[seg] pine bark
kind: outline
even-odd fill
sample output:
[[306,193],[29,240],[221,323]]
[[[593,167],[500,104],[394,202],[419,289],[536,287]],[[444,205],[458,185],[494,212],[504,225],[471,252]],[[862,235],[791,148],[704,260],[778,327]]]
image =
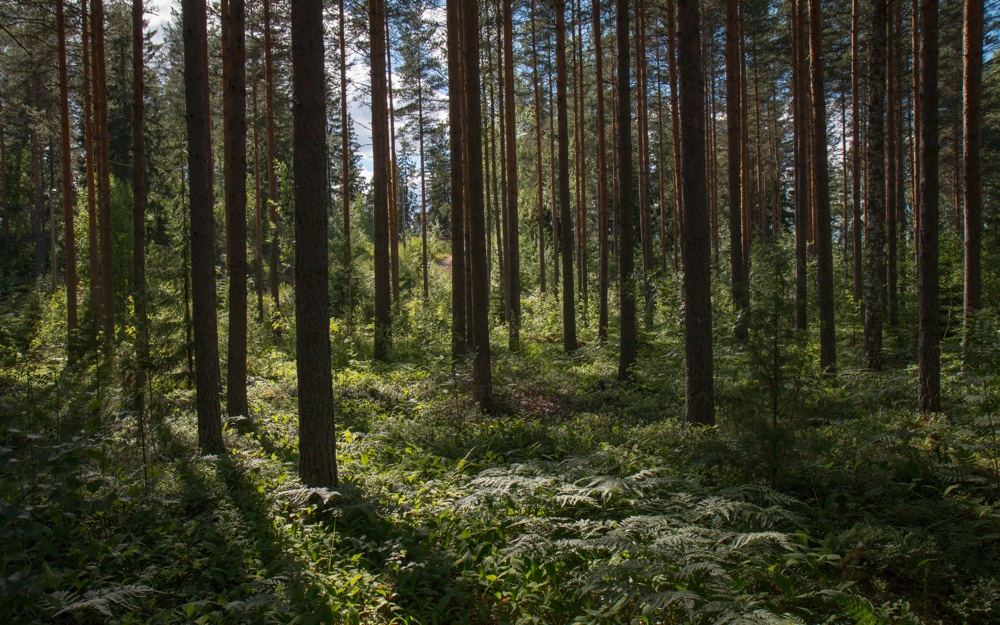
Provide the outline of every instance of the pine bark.
[[981,156],[982,136],[982,84],[984,5],[983,0],[965,0],[964,5],[963,50],[964,54],[963,73],[963,115],[964,143],[963,147],[964,175],[964,304],[963,311],[964,327],[963,342],[967,355],[972,339],[976,313],[981,307],[981,244],[983,224],[982,209],[982,160]]
[[[67,315],[67,351],[72,355],[72,342],[78,326],[76,264],[73,196],[72,157],[70,147],[70,133],[68,81],[64,0],[57,0],[57,31],[59,60],[61,183],[62,208],[64,223],[64,240],[66,271]],[[6,196],[3,204],[6,208]]]
[[[149,361],[149,344],[145,266],[145,224],[147,196],[145,146],[143,129],[145,117],[144,96],[144,61],[143,0],[132,0],[132,47],[133,59],[132,129],[133,241],[132,272],[132,291],[135,325],[135,356],[136,360],[135,391],[137,413],[141,428],[145,407],[145,391]],[[64,163],[64,176],[68,174],[68,166]],[[68,128],[66,128],[66,141],[68,145]]]
[[623,381],[634,378],[633,366],[637,356],[637,337],[634,266],[633,217],[634,208],[632,183],[633,173],[632,163],[629,22],[629,0],[616,0],[617,75],[616,106],[617,131],[618,195],[617,201],[618,229],[620,320],[620,352],[618,372],[618,380]]
[[704,96],[704,81],[702,72],[700,18],[697,0],[677,0],[679,92],[680,135],[682,162],[683,229],[682,249],[685,337],[686,419],[689,423],[714,426],[711,287],[711,238],[705,163]]
[[836,368],[836,353],[833,284],[833,268],[827,150],[826,107],[824,85],[824,70],[823,65],[821,0],[808,0],[810,21],[810,69],[812,92],[812,119],[813,153],[812,172],[814,184],[814,195],[818,284],[817,297],[819,310],[820,368],[827,372],[834,372]]
[[510,313],[508,328],[508,339],[509,349],[516,352],[520,346],[520,324],[521,310],[520,257],[519,242],[517,138],[515,120],[515,108],[512,0],[503,0],[503,69],[505,89],[506,147],[506,159],[508,185],[507,204],[504,208],[507,215],[506,221],[507,227],[505,234],[508,302]]
[[194,344],[199,446],[206,454],[223,452],[221,411],[219,402],[220,380],[216,302],[215,265],[215,226],[211,181],[209,96],[207,74],[207,18],[205,0],[182,0],[187,139],[188,143],[188,168]]
[[853,0],[852,5],[851,61],[852,105],[852,169],[851,180],[852,228],[851,234],[853,257],[853,295],[857,302],[863,301],[862,233],[861,210],[861,181],[860,106],[861,95],[859,65],[860,7],[859,0]]
[[542,129],[541,110],[542,106],[538,72],[538,48],[536,26],[536,14],[537,6],[535,0],[532,0],[531,9],[531,23],[532,81],[534,105],[536,151],[536,186],[538,242],[539,266],[539,289],[543,295],[546,291],[545,244],[545,231],[542,148]]
[[573,352],[578,348],[576,332],[575,305],[573,283],[573,243],[570,201],[568,120],[567,101],[567,84],[565,0],[556,0],[556,46],[558,157],[558,173],[560,216],[559,230],[562,251],[563,289],[563,344],[566,352]]
[[[297,0],[292,6],[291,19],[293,86],[293,151],[295,218],[295,272],[296,358],[299,418],[299,475],[304,484],[317,487],[335,487],[338,481],[336,461],[329,322],[327,206],[326,115],[322,0]],[[372,0],[372,12],[377,13],[384,0]]]
[[938,160],[939,144],[938,109],[938,0],[920,0],[919,69],[919,110],[917,122],[919,140],[918,163],[919,185],[917,245],[918,371],[918,408],[921,414],[939,412],[941,407],[938,257],[939,195]]
[[83,139],[85,155],[85,173],[87,193],[88,240],[88,255],[91,311],[93,336],[97,336],[101,329],[102,316],[101,305],[102,301],[100,273],[98,226],[97,225],[95,147],[93,104],[93,84],[92,77],[93,59],[89,25],[90,21],[86,0],[81,0],[81,35],[84,86]]
[[385,0],[372,0],[369,5],[370,51],[370,70],[372,107],[373,173],[375,290],[375,323],[374,356],[376,360],[386,360],[391,342],[391,221],[390,190],[392,167],[389,146],[389,124],[387,100],[386,33],[386,9]]
[[351,232],[351,213],[350,209],[351,199],[350,170],[350,143],[349,139],[350,119],[348,111],[346,63],[346,37],[345,0],[340,0],[338,4],[339,14],[338,32],[340,85],[342,196],[342,209],[344,245],[344,280],[343,289],[345,316],[345,322],[349,328],[353,321],[353,274]]
[[867,147],[868,181],[866,204],[870,217],[866,225],[867,261],[868,272],[865,301],[864,346],[865,364],[870,370],[877,371],[883,367],[882,346],[882,334],[886,293],[885,224],[881,217],[886,211],[886,157],[885,134],[887,0],[871,0],[871,26],[869,44],[868,119]]
[[100,236],[100,250],[102,313],[103,317],[102,322],[106,344],[111,346],[115,337],[115,307],[113,265],[113,254],[109,146],[107,80],[105,61],[105,37],[103,0],[94,0],[92,4],[93,66],[93,73],[95,148],[98,206],[98,220]]
[[447,29],[447,54],[449,97],[449,125],[451,180],[451,221],[452,267],[452,358],[454,364],[467,353],[466,302],[464,200],[465,191],[463,130],[462,125],[463,108],[461,60],[461,12],[462,0],[448,0],[446,8]]
[[[745,271],[743,241],[743,216],[741,182],[741,119],[740,92],[741,94],[738,13],[738,0],[725,0],[726,108],[728,148],[728,177],[731,289],[733,303],[739,316],[745,315],[749,306],[749,287]],[[742,338],[746,334],[744,322],[737,322],[737,336]]]
[[608,213],[607,156],[603,72],[603,50],[600,0],[592,0],[592,30],[594,42],[597,142],[597,182],[599,269],[598,336],[600,340],[606,340],[608,328],[608,303],[609,269],[608,246]]
[[228,119],[225,156],[227,161],[225,185],[225,199],[227,256],[229,279],[229,321],[227,365],[227,411],[230,417],[246,416],[249,411],[247,392],[247,259],[246,193],[247,145],[245,43],[246,8],[244,0],[228,0],[227,22],[222,25],[227,31],[227,70],[226,83],[223,87],[228,97],[223,102],[229,108],[222,113]]
[[271,37],[271,23],[270,0],[264,0],[264,38],[265,82],[265,108],[267,144],[268,206],[270,239],[269,248],[269,270],[271,298],[274,306],[273,314],[276,321],[280,319],[279,231],[278,198],[276,167],[276,150],[274,112],[274,94],[273,55]]

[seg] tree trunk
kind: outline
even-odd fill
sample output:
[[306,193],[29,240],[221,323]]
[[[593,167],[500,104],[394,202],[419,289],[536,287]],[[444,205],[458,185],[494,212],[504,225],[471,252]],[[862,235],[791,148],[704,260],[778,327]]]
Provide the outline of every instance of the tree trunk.
[[[142,0],[133,0],[132,7],[133,96],[132,101],[132,134],[133,234],[132,291],[135,325],[135,387],[136,411],[141,429],[145,411],[145,390],[150,357],[149,352],[145,267],[145,222],[147,198],[146,171],[144,136],[144,100],[143,5]],[[66,127],[64,152],[68,153],[68,126]],[[64,176],[68,175],[68,166],[64,163]]]
[[353,292],[352,285],[353,277],[350,206],[351,202],[350,167],[350,142],[349,138],[350,120],[348,109],[346,63],[346,35],[345,0],[338,2],[339,16],[338,30],[339,50],[340,82],[341,128],[342,190],[342,207],[344,242],[344,281],[343,288],[346,326],[351,327],[353,320]]
[[[725,52],[726,56],[726,106],[728,149],[728,177],[731,284],[733,303],[739,318],[746,314],[749,305],[749,287],[745,271],[743,241],[741,174],[741,143],[740,68],[738,10],[738,0],[726,0]],[[746,338],[746,320],[738,320],[736,327],[737,338]]]
[[[291,20],[293,80],[293,150],[295,217],[295,274],[296,354],[299,420],[299,476],[305,485],[320,487],[335,487],[338,481],[336,462],[329,324],[328,263],[327,220],[326,114],[323,27],[323,4],[321,0],[297,0],[292,6]],[[384,9],[383,0],[372,0],[373,19]],[[373,39],[379,35],[373,26]]]
[[608,246],[608,204],[606,136],[604,100],[602,32],[600,0],[592,0],[592,30],[594,43],[597,140],[597,165],[598,185],[597,190],[599,266],[599,291],[598,336],[600,340],[607,340],[608,322],[608,293],[609,271]]
[[102,300],[101,310],[103,314],[102,327],[105,333],[105,340],[108,345],[112,345],[115,337],[113,255],[110,173],[107,85],[105,62],[104,30],[104,13],[103,0],[94,0],[92,6],[94,115],[98,208],[98,216],[100,236],[101,292]]
[[617,203],[619,243],[620,351],[618,379],[624,381],[634,378],[633,366],[637,356],[637,337],[635,299],[633,224],[633,214],[634,210],[632,180],[631,110],[629,42],[629,0],[616,0],[617,74],[617,97],[616,107],[617,129],[618,194]]
[[370,51],[370,71],[372,107],[374,228],[375,293],[375,324],[374,359],[383,361],[387,359],[391,340],[391,223],[390,188],[392,173],[392,166],[389,148],[389,122],[387,101],[386,34],[385,0],[371,0],[369,5]]
[[560,220],[559,232],[561,241],[563,278],[563,344],[566,352],[574,352],[578,347],[576,333],[575,306],[573,283],[573,241],[570,202],[568,118],[567,105],[567,84],[565,4],[565,0],[556,0],[556,45],[557,101],[559,169],[558,173],[559,185]]
[[[76,263],[73,196],[72,157],[70,146],[70,133],[65,21],[63,0],[57,0],[57,30],[59,61],[60,123],[62,207],[64,222],[67,306],[67,351],[72,356],[72,344],[78,324]],[[4,196],[4,205],[6,208],[6,196]]]
[[5,134],[5,126],[2,105],[0,101],[0,203],[2,203],[3,219],[2,242],[2,261],[5,265],[9,260],[11,243],[10,238],[9,192],[8,188],[7,167],[7,158]]
[[649,180],[650,176],[648,135],[648,116],[647,63],[645,41],[645,15],[646,9],[645,0],[637,0],[638,4],[635,11],[636,93],[637,116],[636,114],[638,154],[637,158],[638,174],[638,185],[640,228],[645,309],[647,327],[651,322],[652,304],[652,290],[651,275],[655,270],[653,252]]
[[392,303],[398,303],[400,296],[399,255],[400,231],[398,182],[398,170],[396,152],[394,102],[393,98],[392,73],[391,30],[387,11],[385,11],[385,54],[387,66],[385,77],[387,84],[388,110],[388,138],[389,154],[388,189],[389,233],[392,291]]
[[257,78],[255,75],[252,85],[252,109],[254,178],[255,200],[255,290],[257,298],[258,320],[262,325],[265,319],[264,312],[263,296],[264,288],[263,229],[263,204],[261,196],[262,188],[259,148]]
[[810,28],[810,43],[813,125],[813,159],[812,168],[814,184],[816,241],[818,284],[817,295],[819,309],[820,351],[820,368],[831,373],[836,370],[836,353],[833,284],[833,269],[827,153],[826,109],[822,49],[822,20],[820,4],[821,0],[809,0]]
[[508,191],[508,203],[505,209],[507,216],[507,231],[505,231],[507,275],[506,285],[510,310],[510,317],[508,325],[508,337],[509,347],[513,352],[519,349],[519,335],[521,308],[520,303],[520,257],[519,244],[517,138],[515,122],[514,61],[513,49],[512,0],[503,0],[503,26],[505,102],[506,132],[506,152]]
[[967,360],[974,329],[976,311],[981,307],[981,279],[982,195],[981,123],[984,5],[983,0],[965,0],[964,7],[963,117],[964,133],[964,225],[965,229],[964,298],[963,316],[964,322],[963,344]]
[[420,168],[421,190],[421,253],[422,271],[423,297],[426,301],[429,296],[428,261],[427,232],[426,187],[424,139],[423,78],[421,73],[418,77],[418,93],[417,97],[418,109],[418,133]]
[[853,290],[854,300],[862,303],[863,291],[861,199],[861,184],[860,103],[861,98],[859,64],[860,10],[859,0],[852,0],[851,69],[852,109],[852,184],[851,188],[852,208]]
[[811,187],[807,164],[808,160],[807,151],[808,144],[807,137],[805,45],[804,24],[804,4],[806,0],[792,0],[793,80],[794,185],[795,205],[795,244],[796,272],[795,279],[796,303],[795,328],[804,331],[807,327],[807,254],[809,199]]
[[[45,263],[46,253],[44,233],[44,204],[42,171],[43,167],[43,157],[37,124],[31,124],[29,129],[32,160],[32,225],[34,244],[34,270],[33,277],[36,282],[40,280],[45,272]],[[38,76],[32,75],[29,79],[29,98],[32,111],[41,119],[42,114],[38,102]]]
[[700,20],[697,0],[677,0],[679,89],[679,111],[681,119],[682,195],[684,203],[682,249],[685,334],[686,420],[690,423],[714,426],[711,290],[711,239],[705,170],[704,87],[701,69]]
[[[880,178],[869,178],[869,184],[876,187],[884,182],[884,189],[874,189],[882,194],[883,201],[877,208],[884,208],[884,212],[870,212],[875,222],[885,216],[885,228],[884,235],[886,244],[885,261],[885,288],[880,296],[885,300],[885,315],[892,321],[893,326],[898,318],[897,303],[897,289],[898,265],[896,217],[897,213],[895,190],[897,169],[896,156],[897,156],[896,143],[900,138],[896,122],[896,107],[898,103],[894,80],[896,47],[892,22],[886,17],[882,20],[885,32],[883,54],[880,60],[884,65],[879,75],[883,78],[882,92],[886,99],[885,114],[886,122],[881,131],[885,133],[885,144],[882,159],[884,169]],[[874,170],[869,162],[869,173]],[[871,205],[870,211],[876,209],[875,205]]]
[[560,259],[560,246],[559,225],[557,172],[558,166],[556,146],[555,111],[557,107],[556,83],[552,71],[555,64],[552,57],[553,52],[550,47],[548,70],[549,96],[549,113],[548,117],[549,133],[550,179],[551,208],[550,212],[553,247],[553,275],[554,293],[558,299],[559,295]]
[[281,318],[279,286],[280,282],[279,267],[279,236],[278,195],[276,169],[276,151],[274,113],[274,86],[271,32],[270,0],[264,0],[264,41],[265,79],[265,108],[268,155],[268,200],[270,237],[269,256],[270,290],[274,308],[273,315],[276,322]]
[[227,373],[227,411],[230,417],[245,416],[249,413],[247,393],[247,330],[246,179],[247,128],[246,113],[245,27],[246,13],[244,0],[229,0],[228,21],[222,25],[228,32],[226,60],[228,64],[227,80],[223,87],[227,93],[228,111],[223,111],[228,120],[228,135],[225,139],[228,177],[225,181],[225,199],[227,255],[229,279],[229,319]]
[[868,268],[867,290],[865,300],[864,344],[865,365],[871,370],[878,371],[883,367],[882,342],[886,280],[885,243],[885,225],[881,218],[886,210],[886,157],[885,134],[886,68],[886,26],[887,0],[871,0],[871,33],[869,43],[868,119],[867,147],[868,181],[866,204],[870,218],[866,224]]
[[101,306],[102,302],[100,272],[99,249],[96,200],[95,135],[92,95],[93,91],[93,82],[91,78],[93,62],[92,49],[90,38],[89,17],[85,0],[81,0],[82,44],[82,54],[84,66],[83,84],[84,98],[83,140],[85,151],[85,168],[87,193],[88,237],[88,255],[90,291],[90,299],[93,328],[93,336],[97,336],[101,329],[102,316]]
[[670,105],[673,166],[673,212],[674,263],[676,267],[682,244],[682,206],[683,198],[681,180],[681,168],[680,135],[678,104],[678,82],[676,62],[676,12],[674,8],[674,0],[667,0],[667,29],[668,41],[667,50],[670,91],[669,105]]
[[917,125],[919,138],[918,165],[919,179],[917,259],[918,351],[918,407],[921,414],[939,412],[941,408],[939,318],[938,248],[939,202],[938,154],[939,150],[938,102],[938,0],[920,0],[920,35],[919,39],[920,63]]
[[448,0],[446,8],[447,14],[447,48],[451,182],[451,215],[452,273],[452,358],[453,364],[466,355],[467,349],[465,274],[465,247],[464,204],[465,187],[464,164],[464,135],[462,127],[463,105],[461,66],[461,33],[462,29],[461,14],[462,0]]
[[211,183],[209,95],[207,75],[207,50],[205,44],[207,36],[207,20],[205,0],[183,0],[182,4],[188,159],[193,318],[199,446],[206,453],[219,453],[223,451],[222,428],[219,394],[221,384],[218,347],[215,271],[215,224]]

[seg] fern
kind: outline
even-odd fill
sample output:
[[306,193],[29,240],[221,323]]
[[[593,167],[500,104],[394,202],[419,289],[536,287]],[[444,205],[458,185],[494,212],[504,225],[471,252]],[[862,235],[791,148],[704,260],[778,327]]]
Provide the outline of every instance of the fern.
[[875,610],[874,606],[866,599],[857,595],[844,595],[842,601],[847,615],[852,619],[855,625],[885,625],[885,623]]
[[49,596],[59,609],[55,616],[79,612],[93,611],[110,618],[114,616],[113,608],[117,607],[131,612],[138,608],[137,601],[157,591],[148,586],[130,584],[87,591],[82,594],[65,591],[54,592]]

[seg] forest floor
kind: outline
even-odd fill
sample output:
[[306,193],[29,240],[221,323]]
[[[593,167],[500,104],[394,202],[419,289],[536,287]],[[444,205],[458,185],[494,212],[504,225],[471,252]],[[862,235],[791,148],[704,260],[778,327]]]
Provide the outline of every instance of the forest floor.
[[227,454],[206,457],[197,451],[194,400],[183,365],[153,377],[149,419],[140,426],[123,387],[131,375],[124,347],[112,373],[89,357],[69,366],[59,352],[58,309],[35,299],[0,314],[0,472],[0,623],[995,623],[1000,621],[1000,471],[1000,418],[994,419],[993,380],[946,368],[946,413],[927,419],[914,414],[914,373],[902,351],[891,352],[888,372],[861,371],[849,328],[842,336],[839,375],[821,376],[812,365],[815,348],[802,339],[780,354],[768,353],[764,337],[740,345],[721,335],[716,344],[717,428],[691,428],[682,424],[683,373],[676,313],[644,334],[634,384],[615,384],[616,347],[599,343],[568,356],[547,339],[559,306],[549,299],[526,299],[523,349],[507,353],[503,327],[493,333],[497,413],[483,415],[469,402],[466,378],[452,374],[442,313],[413,314],[397,333],[393,363],[375,364],[364,357],[365,336],[335,327],[335,393],[341,485],[335,490],[307,489],[298,484],[295,382],[290,332],[276,338],[258,327],[251,338],[250,419],[226,421]]

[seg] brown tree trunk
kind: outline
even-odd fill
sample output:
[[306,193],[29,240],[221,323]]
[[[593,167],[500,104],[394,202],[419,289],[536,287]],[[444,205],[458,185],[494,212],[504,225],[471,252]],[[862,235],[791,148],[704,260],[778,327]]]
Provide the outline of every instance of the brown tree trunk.
[[600,0],[592,0],[592,30],[594,41],[597,138],[597,166],[598,184],[597,191],[598,213],[599,281],[598,338],[606,341],[608,328],[608,303],[609,269],[608,246],[608,216],[607,155],[604,98],[602,32]]
[[387,101],[387,60],[385,0],[373,0],[369,3],[371,104],[372,110],[374,231],[375,293],[375,322],[374,359],[383,361],[387,359],[391,340],[391,298],[392,294],[391,267],[391,230],[392,224],[391,189],[392,167],[389,143],[389,117]]
[[281,318],[279,286],[280,282],[279,267],[279,235],[278,196],[276,166],[276,144],[275,140],[273,56],[271,38],[271,25],[270,0],[264,0],[264,41],[265,79],[265,108],[268,160],[267,168],[268,176],[268,204],[270,239],[269,254],[270,291],[274,307],[274,317],[276,321]]
[[503,58],[505,91],[506,145],[506,156],[508,188],[508,202],[504,209],[507,215],[505,236],[508,303],[510,311],[508,327],[508,337],[509,349],[516,351],[520,348],[519,335],[521,308],[520,303],[520,255],[519,246],[517,142],[515,120],[514,66],[513,49],[512,0],[503,0],[503,39],[504,53]]
[[939,198],[938,157],[939,147],[938,112],[938,0],[920,0],[919,73],[919,110],[917,121],[919,141],[918,162],[919,184],[917,248],[918,366],[918,409],[923,414],[939,412],[941,408],[938,254]]
[[[545,248],[545,231],[543,189],[542,138],[541,104],[538,71],[538,49],[536,29],[536,2],[532,0],[531,9],[532,80],[534,99],[535,131],[536,145],[536,185],[539,268],[539,287],[542,294],[546,292]],[[597,54],[598,69],[601,63],[599,52]],[[599,41],[597,45],[599,50]],[[598,106],[600,111],[600,102]]]
[[[726,107],[728,147],[728,173],[729,213],[731,284],[733,303],[739,317],[745,315],[749,306],[749,287],[745,271],[743,243],[741,172],[741,143],[740,68],[738,10],[738,0],[726,0],[725,52],[726,56]],[[745,322],[738,322],[736,328],[737,336],[741,338],[746,336]]]
[[881,218],[886,212],[886,164],[885,127],[887,23],[887,0],[871,0],[871,25],[869,45],[868,117],[867,149],[868,181],[866,205],[870,217],[866,225],[867,260],[868,274],[866,286],[864,336],[865,366],[874,371],[881,370],[883,365],[882,348],[882,334],[886,292],[885,225]]
[[633,217],[634,210],[632,181],[633,173],[632,163],[629,22],[629,0],[616,0],[617,75],[616,106],[617,131],[618,195],[617,199],[618,229],[620,320],[620,353],[618,375],[620,382],[634,378],[633,366],[637,356],[637,340],[634,268]]
[[[901,137],[896,124],[896,107],[898,103],[894,79],[896,46],[892,21],[885,16],[883,20],[885,34],[883,52],[880,62],[885,65],[879,74],[883,80],[881,93],[886,97],[885,115],[886,122],[880,131],[885,133],[884,156],[880,156],[883,162],[882,176],[878,178],[869,178],[869,182],[881,195],[883,202],[878,205],[872,205],[869,210],[884,208],[884,212],[870,212],[876,222],[885,214],[885,226],[884,237],[887,245],[885,255],[885,286],[880,296],[885,300],[885,316],[892,321],[893,326],[898,318],[897,303],[897,290],[898,264],[896,220],[897,211],[895,194],[897,167],[896,158],[897,154],[896,143]],[[869,162],[869,174],[874,170]],[[884,182],[884,189],[876,188]],[[869,161],[874,157],[870,154]]]
[[981,306],[981,261],[982,215],[982,162],[981,155],[983,34],[984,26],[984,0],[965,0],[964,5],[963,49],[964,57],[963,69],[964,181],[964,224],[965,230],[964,257],[964,297],[963,318],[964,324],[963,343],[967,360],[973,333],[976,313]]
[[[133,234],[132,291],[135,325],[135,394],[137,415],[141,429],[145,411],[145,391],[149,361],[149,345],[145,268],[145,222],[147,198],[146,171],[144,136],[144,100],[143,5],[142,0],[132,0],[133,97],[132,102],[132,134]],[[65,152],[68,152],[68,126],[66,130]],[[68,166],[64,165],[64,176],[68,174]]]
[[[323,25],[323,2],[319,0],[297,0],[292,6],[291,20],[293,81],[293,150],[295,218],[295,273],[296,355],[299,417],[299,476],[304,485],[320,487],[335,487],[338,481],[336,461],[329,324],[327,209],[326,127]],[[383,0],[372,0],[373,19],[384,9]]]
[[548,117],[549,131],[550,183],[551,207],[550,211],[553,248],[553,274],[554,294],[559,298],[560,264],[559,254],[560,248],[557,174],[558,166],[556,144],[555,111],[557,107],[556,82],[552,72],[554,66],[553,53],[550,47],[548,68],[549,98],[549,113]]
[[7,171],[7,157],[5,135],[5,128],[2,105],[0,101],[0,203],[2,203],[3,219],[2,242],[2,261],[5,265],[9,260],[10,254],[10,229],[9,198]]
[[667,24],[668,43],[667,47],[668,69],[670,88],[670,99],[671,131],[673,163],[673,219],[674,259],[675,267],[678,262],[683,237],[682,226],[682,206],[683,198],[681,180],[681,168],[680,133],[678,107],[678,83],[676,61],[676,13],[674,9],[674,0],[667,0],[666,4],[668,16]]
[[[68,76],[66,56],[66,40],[64,6],[63,0],[57,0],[57,30],[59,61],[60,125],[62,207],[64,223],[67,306],[67,350],[72,355],[72,342],[76,332],[78,323],[76,262],[74,220],[72,166],[72,156],[70,148],[69,102],[68,93]],[[6,209],[6,194],[3,202]]]
[[704,87],[701,69],[700,20],[697,0],[677,0],[679,89],[679,112],[681,117],[682,193],[684,204],[682,247],[685,334],[686,422],[712,426],[714,422],[711,289],[711,252],[710,215],[707,205],[703,98]]
[[795,247],[796,269],[795,283],[796,299],[796,329],[803,330],[807,329],[807,251],[810,196],[811,185],[808,170],[808,141],[805,47],[804,23],[805,19],[804,0],[792,0],[793,78],[793,126],[794,143]]
[[252,106],[253,146],[255,205],[255,290],[257,298],[258,320],[262,325],[265,319],[264,312],[263,296],[264,290],[263,227],[263,204],[261,196],[262,189],[259,147],[258,120],[258,114],[257,77],[255,75],[252,85]]
[[467,349],[466,301],[464,200],[465,192],[464,159],[464,135],[462,127],[463,107],[461,60],[461,39],[462,25],[461,16],[462,0],[448,0],[447,5],[447,52],[449,99],[449,124],[451,179],[451,215],[452,273],[452,358],[453,364],[466,355]]
[[827,151],[826,111],[822,47],[822,21],[820,0],[809,0],[810,28],[810,42],[813,125],[813,159],[812,168],[814,184],[816,241],[818,284],[817,295],[819,309],[820,351],[820,368],[831,373],[836,370],[836,353],[833,284],[833,269]]
[[93,58],[93,78],[95,130],[95,149],[97,180],[98,214],[100,237],[100,252],[102,311],[103,315],[102,326],[107,344],[111,345],[115,339],[113,256],[109,146],[107,85],[104,44],[104,11],[103,0],[94,0],[92,4]]
[[398,179],[398,170],[396,152],[394,102],[394,97],[392,85],[392,61],[390,24],[387,10],[385,16],[385,45],[387,68],[385,76],[387,82],[388,112],[389,169],[388,188],[389,231],[392,289],[392,300],[395,304],[400,298],[399,254],[400,234]]
[[[35,124],[31,124],[29,129],[32,160],[32,225],[34,244],[34,270],[33,277],[36,282],[41,279],[45,272],[45,263],[46,253],[44,233],[44,211],[43,182],[42,174],[43,164],[42,148],[39,137],[39,131]],[[39,108],[38,99],[38,76],[32,75],[29,79],[29,100],[32,111],[40,118],[43,114]]]
[[573,285],[573,241],[570,202],[568,117],[567,104],[567,84],[565,0],[556,0],[556,54],[558,139],[558,172],[560,215],[559,231],[562,251],[563,287],[563,344],[566,352],[574,352],[578,347],[576,333],[575,305]]
[[853,295],[856,302],[862,302],[863,292],[861,197],[861,181],[860,102],[861,98],[859,64],[859,33],[860,9],[859,0],[852,0],[851,62],[852,116],[852,184],[851,188],[852,200],[852,231],[853,269]]
[[221,384],[218,347],[215,271],[215,229],[210,170],[210,126],[208,81],[205,73],[207,66],[207,18],[205,0],[183,0],[182,4],[188,159],[193,318],[199,446],[206,454],[223,452],[222,427],[219,394]]
[[429,296],[427,228],[426,180],[425,171],[424,132],[423,78],[421,73],[418,77],[418,92],[417,96],[418,110],[418,134],[421,189],[421,253],[423,297],[426,301]]
[[345,0],[338,2],[339,17],[338,30],[340,77],[341,133],[342,198],[342,209],[344,240],[344,280],[343,289],[346,326],[351,327],[353,320],[353,291],[352,287],[353,277],[350,206],[351,202],[350,167],[350,142],[349,138],[350,120],[348,111],[346,61],[346,35]]
[[638,182],[639,209],[642,261],[645,308],[645,314],[647,325],[651,322],[652,291],[651,274],[656,271],[653,254],[651,212],[649,187],[650,169],[649,165],[648,120],[647,63],[645,40],[645,15],[646,9],[645,0],[637,0],[638,4],[635,11],[636,91],[637,116]]
[[90,299],[93,327],[93,336],[97,336],[101,329],[102,316],[101,305],[102,301],[101,288],[96,199],[95,137],[92,95],[93,91],[92,71],[93,61],[89,24],[90,20],[86,0],[81,0],[82,44],[82,54],[84,66],[83,85],[84,101],[83,138],[85,153],[85,167],[87,194],[88,236],[88,254],[90,293]]

